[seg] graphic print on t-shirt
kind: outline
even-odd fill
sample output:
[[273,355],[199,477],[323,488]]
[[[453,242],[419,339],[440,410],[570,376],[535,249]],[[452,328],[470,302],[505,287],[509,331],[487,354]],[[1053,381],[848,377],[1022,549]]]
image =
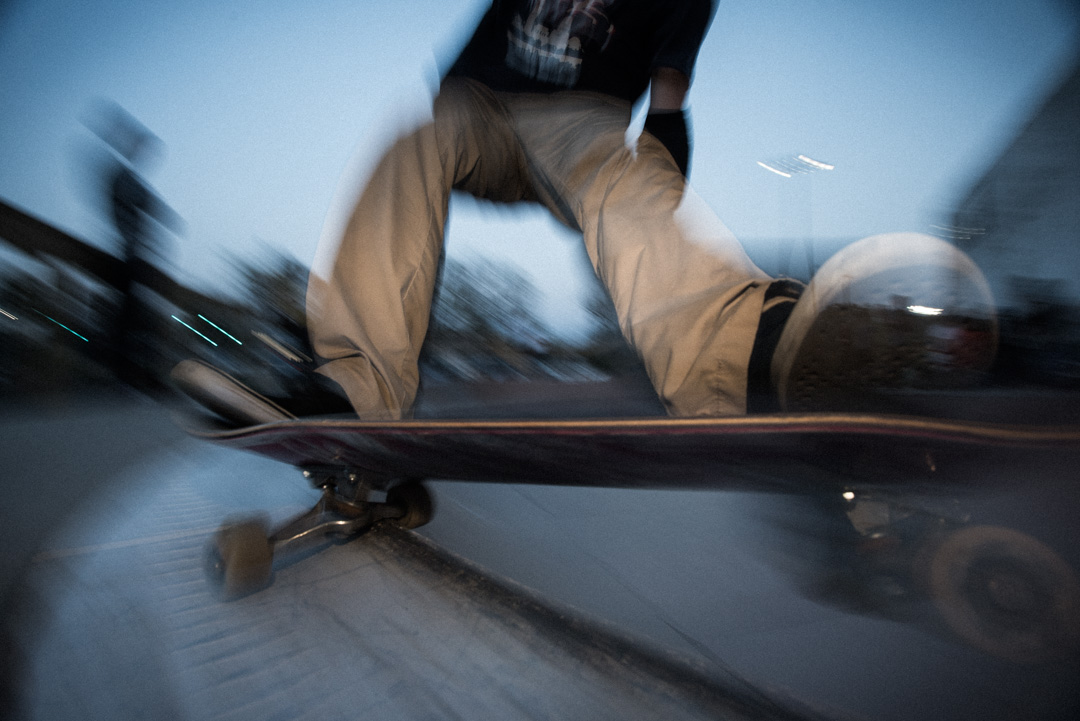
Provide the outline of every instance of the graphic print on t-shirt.
[[532,0],[522,4],[528,7],[528,17],[519,12],[513,19],[508,35],[507,66],[538,81],[566,87],[574,87],[580,74],[582,59],[586,53],[602,51],[611,37],[613,27],[606,12],[617,0]]

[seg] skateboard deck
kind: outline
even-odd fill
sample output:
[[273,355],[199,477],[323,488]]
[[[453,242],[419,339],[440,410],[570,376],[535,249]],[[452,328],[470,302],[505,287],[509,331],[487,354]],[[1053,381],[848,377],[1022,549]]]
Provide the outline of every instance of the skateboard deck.
[[971,465],[1025,464],[1032,455],[1048,452],[1080,454],[1080,426],[1010,425],[875,414],[818,413],[694,419],[656,418],[573,420],[419,420],[370,423],[354,419],[285,421],[238,429],[190,428],[194,435],[223,446],[251,452],[305,469],[348,469],[367,474],[373,488],[384,488],[401,480],[431,479],[626,488],[703,488],[793,492],[814,490],[814,486],[857,480],[862,485],[949,485],[976,483]]

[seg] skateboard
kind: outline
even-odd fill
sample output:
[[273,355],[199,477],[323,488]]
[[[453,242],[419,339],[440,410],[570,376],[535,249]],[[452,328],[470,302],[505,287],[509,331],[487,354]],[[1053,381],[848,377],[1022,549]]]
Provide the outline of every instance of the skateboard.
[[[1052,456],[1066,468],[1080,460],[1080,426],[1009,425],[894,415],[838,413],[788,414],[698,419],[648,418],[562,420],[416,420],[377,422],[333,418],[276,422],[241,428],[188,424],[189,433],[214,444],[257,454],[297,467],[322,496],[314,508],[271,532],[263,520],[230,521],[213,537],[208,554],[210,575],[227,599],[245,595],[269,585],[275,564],[303,547],[356,536],[379,521],[413,529],[430,521],[435,510],[424,480],[561,485],[616,488],[691,489],[825,495],[835,499],[855,530],[868,543],[902,539],[904,564],[916,585],[937,604],[948,625],[968,641],[996,655],[1024,661],[1044,656],[1048,645],[1073,647],[1080,637],[1080,585],[1071,566],[1041,541],[1007,528],[968,525],[956,514],[906,509],[891,502],[895,492],[951,498],[984,486],[987,468],[998,478],[1023,479],[1033,464]],[[918,527],[918,534],[894,531]],[[895,546],[887,562],[896,565]]]

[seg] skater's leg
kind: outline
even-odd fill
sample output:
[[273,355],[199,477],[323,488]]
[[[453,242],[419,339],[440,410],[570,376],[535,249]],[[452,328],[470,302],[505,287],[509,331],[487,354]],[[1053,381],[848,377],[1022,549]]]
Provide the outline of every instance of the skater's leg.
[[472,82],[447,83],[435,101],[433,121],[398,140],[381,160],[357,202],[340,245],[329,278],[311,277],[308,296],[309,329],[315,352],[324,363],[318,371],[341,385],[361,418],[400,418],[409,414],[418,386],[418,356],[426,333],[442,249],[450,192],[454,187],[497,200],[519,200],[523,192],[523,160],[501,106],[488,90]]
[[538,194],[565,222],[581,229],[592,265],[611,295],[624,336],[640,354],[656,390],[670,413],[681,416],[743,414],[746,410],[747,369],[767,289],[772,279],[753,264],[740,244],[713,212],[689,189],[670,155],[656,139],[644,134],[635,151],[627,147],[624,139],[630,107],[592,94],[566,93],[551,97],[524,96],[507,101],[526,152]]

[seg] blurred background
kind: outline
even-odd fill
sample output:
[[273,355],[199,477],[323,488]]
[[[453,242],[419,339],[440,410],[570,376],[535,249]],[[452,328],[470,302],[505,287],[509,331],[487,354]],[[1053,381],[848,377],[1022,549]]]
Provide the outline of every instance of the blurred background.
[[[389,142],[424,118],[439,76],[486,7],[482,0],[190,2],[5,0],[0,5],[0,464],[6,508],[1,529],[6,705],[24,688],[47,689],[35,643],[45,628],[65,628],[56,590],[102,600],[105,618],[137,605],[122,582],[103,590],[85,573],[70,589],[46,573],[73,541],[67,534],[88,507],[115,533],[143,511],[113,501],[153,484],[172,489],[199,451],[188,445],[159,406],[173,403],[167,372],[181,358],[199,357],[269,387],[288,384],[309,357],[303,311],[308,272],[323,272],[363,178]],[[1004,419],[1076,418],[1080,372],[1080,8],[1074,0],[916,0],[899,4],[722,0],[701,53],[690,98],[694,143],[691,182],[766,272],[806,279],[836,250],[868,234],[910,230],[941,236],[970,254],[988,277],[999,309],[1001,345],[995,366],[978,382]],[[847,717],[903,719],[909,701],[922,718],[1068,718],[1080,708],[1074,647],[1022,661],[927,617],[900,570],[911,566],[927,533],[974,522],[1022,528],[1033,540],[1011,546],[1055,579],[1076,584],[1075,470],[1068,455],[1017,467],[980,469],[1006,491],[972,500],[806,498],[794,503],[734,494],[605,495],[588,491],[438,487],[443,513],[426,537],[486,569],[693,659],[710,679],[731,672]],[[627,350],[577,239],[535,207],[505,208],[458,197],[452,203],[446,265],[423,361],[424,410],[442,414],[644,415],[662,412],[634,355]],[[212,518],[268,500],[226,498],[206,469],[198,497],[214,499]],[[1077,608],[1065,604],[1047,627],[1071,642],[1076,638]],[[242,459],[223,457],[212,465],[254,483]],[[91,703],[71,690],[69,706],[34,706],[33,718]],[[1008,543],[1016,539],[989,530],[969,543]],[[146,688],[184,685],[164,670]],[[61,642],[45,660],[81,658]],[[185,539],[206,537],[198,521]],[[638,107],[631,139],[644,120]]]
[[[170,8],[113,0],[82,5],[8,0],[0,14],[3,164],[0,168],[0,307],[5,346],[0,393],[18,396],[135,372],[152,386],[176,357],[198,353],[228,364],[264,362],[265,337],[302,338],[304,274],[325,267],[365,172],[390,139],[424,117],[439,71],[453,56],[485,5],[482,1],[396,4],[325,2],[299,9],[280,2],[250,10],[238,4],[193,2]],[[1012,378],[1068,384],[1075,375],[1076,242],[1076,6],[1068,0],[957,2],[857,8],[841,3],[721,3],[700,57],[691,102],[694,126],[693,184],[767,272],[805,278],[845,243],[880,232],[912,230],[944,236],[972,254],[990,279],[1004,319],[1002,366]],[[607,306],[575,238],[536,207],[504,209],[461,197],[453,203],[441,321],[429,358],[436,376],[537,375],[585,379],[609,371]],[[513,302],[484,304],[459,293],[502,295],[510,290]],[[416,25],[417,11],[441,21]],[[467,353],[462,341],[464,330],[475,331]]]

